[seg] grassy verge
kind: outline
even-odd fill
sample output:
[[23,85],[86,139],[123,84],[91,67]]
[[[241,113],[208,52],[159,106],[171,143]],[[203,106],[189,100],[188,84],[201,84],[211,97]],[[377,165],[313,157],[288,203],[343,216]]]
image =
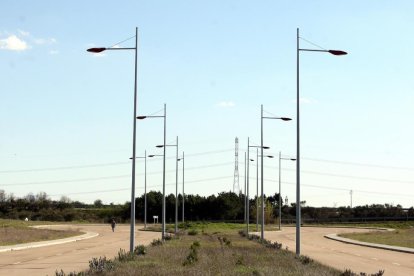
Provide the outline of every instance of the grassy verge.
[[115,275],[273,275],[304,276],[317,275],[325,276],[329,275],[348,276],[356,275],[349,271],[343,272],[323,265],[305,256],[297,259],[294,254],[284,249],[282,244],[261,243],[256,239],[249,239],[239,234],[237,230],[243,229],[243,225],[214,223],[192,223],[181,226],[188,229],[180,231],[179,235],[170,238],[165,242],[158,240],[153,241],[152,245],[147,247],[141,246],[137,247],[133,255],[121,250],[113,261],[102,257],[90,260],[90,270],[78,273],[66,274],[62,271],[56,273],[57,276],[72,275],[93,275],[97,274],[114,276]]
[[405,247],[414,248],[414,228],[407,229],[398,229],[394,231],[382,232],[360,233],[344,234],[339,235],[343,237],[365,242],[382,244]]
[[382,228],[403,229],[407,229],[414,228],[414,221],[385,221],[383,222],[375,222],[353,223],[337,223],[315,224],[308,224],[304,226],[326,227],[375,227]]
[[0,246],[12,245],[31,242],[51,240],[65,238],[82,234],[82,232],[75,230],[60,230],[38,229],[32,228],[29,226],[37,225],[48,224],[44,222],[28,222],[13,220],[6,220],[0,219]]

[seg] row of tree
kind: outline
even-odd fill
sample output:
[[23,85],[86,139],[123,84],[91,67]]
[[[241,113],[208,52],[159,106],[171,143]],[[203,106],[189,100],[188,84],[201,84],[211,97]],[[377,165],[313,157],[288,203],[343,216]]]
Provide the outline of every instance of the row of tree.
[[[104,222],[114,218],[121,222],[130,220],[130,203],[105,205],[99,198],[92,204],[87,204],[77,201],[71,201],[68,197],[63,197],[59,200],[51,200],[46,193],[42,192],[35,195],[31,194],[21,198],[17,198],[11,194],[6,194],[4,190],[0,190],[0,218],[23,219],[27,217],[32,220],[67,221],[79,221]],[[216,221],[243,222],[245,214],[245,195],[231,192],[223,192],[216,195],[205,196],[195,195],[185,195],[185,219],[192,221]],[[328,207],[311,207],[305,206],[306,202],[302,202],[302,219],[306,222],[347,221],[378,219],[414,219],[414,211],[413,207],[404,210],[400,205],[380,204],[358,206],[353,208],[347,207],[332,208]],[[151,222],[153,216],[158,216],[161,221],[162,209],[162,192],[150,191],[147,195],[147,221]],[[265,223],[273,223],[279,216],[279,194],[265,197]],[[166,207],[166,221],[172,223],[175,219],[175,197],[172,193],[165,197]],[[289,206],[285,205],[282,200],[282,217],[285,222],[294,222],[296,211],[294,203]],[[250,221],[256,221],[257,211],[261,205],[260,200],[249,199],[249,217]],[[136,219],[143,221],[145,201],[144,194],[136,199]],[[179,220],[182,221],[182,196],[178,195]]]

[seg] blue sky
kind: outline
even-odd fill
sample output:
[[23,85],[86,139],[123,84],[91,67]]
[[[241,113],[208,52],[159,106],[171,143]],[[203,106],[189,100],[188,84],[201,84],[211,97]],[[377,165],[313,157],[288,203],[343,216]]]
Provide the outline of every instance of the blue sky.
[[[271,114],[295,118],[296,66],[296,28],[300,28],[301,37],[324,48],[346,50],[350,55],[337,57],[322,53],[301,52],[301,107],[302,199],[315,206],[341,206],[350,204],[349,191],[353,190],[353,205],[380,203],[401,204],[405,207],[413,206],[414,180],[413,84],[412,71],[414,38],[410,35],[414,26],[412,1],[266,1],[73,1],[61,3],[53,1],[16,1],[4,0],[0,13],[0,189],[18,196],[45,191],[55,200],[64,194],[74,200],[92,202],[98,198],[107,203],[130,201],[130,158],[132,149],[133,51],[110,51],[98,56],[85,52],[88,47],[110,46],[133,36],[137,26],[139,33],[138,114],[151,114],[158,111],[167,103],[167,140],[172,143],[179,136],[179,152],[186,152],[186,192],[205,195],[232,190],[234,167],[234,138],[239,137],[240,185],[244,180],[244,155],[248,135],[256,145],[260,140],[260,104]],[[287,156],[295,155],[296,122],[265,121],[265,144],[271,147],[269,154],[277,155],[279,150]],[[137,136],[137,156],[144,153],[161,154],[154,146],[162,142],[162,120],[138,121]],[[295,201],[295,163],[284,161],[282,173],[283,196],[288,196],[290,203]],[[277,159],[266,159],[265,164],[265,194],[277,192]],[[148,186],[157,191],[161,188],[162,159],[150,159],[148,163]],[[175,192],[175,148],[167,148],[167,192]],[[140,160],[137,164],[137,194],[143,193],[143,164]],[[251,165],[251,186],[255,185],[255,164]],[[132,39],[121,44],[122,48],[135,45]],[[301,39],[301,48],[316,47]]]

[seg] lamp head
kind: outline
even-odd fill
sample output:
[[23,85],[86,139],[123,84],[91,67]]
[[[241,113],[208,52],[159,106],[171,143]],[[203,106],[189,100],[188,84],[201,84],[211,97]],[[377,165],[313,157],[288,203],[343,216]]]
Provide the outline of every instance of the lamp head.
[[156,155],[148,155],[148,157],[152,158],[153,157]]
[[102,48],[102,47],[100,48],[90,48],[86,50],[89,52],[96,53],[100,53],[106,50],[106,48]]
[[271,148],[267,146],[263,146],[263,149],[269,149]]
[[147,116],[137,116],[136,118],[140,120],[147,118]]
[[291,118],[283,117],[279,118],[284,121],[288,121],[293,120]]
[[156,145],[157,148],[163,148],[165,146],[163,145]]
[[347,55],[347,52],[339,50],[328,50],[329,53],[333,55],[339,56],[340,55]]

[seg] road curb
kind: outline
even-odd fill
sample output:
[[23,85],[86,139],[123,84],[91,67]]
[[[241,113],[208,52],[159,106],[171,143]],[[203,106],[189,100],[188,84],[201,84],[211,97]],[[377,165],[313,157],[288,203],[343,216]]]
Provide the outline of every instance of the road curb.
[[87,233],[81,235],[67,238],[54,240],[46,241],[42,241],[29,243],[21,244],[6,246],[0,246],[0,253],[3,252],[22,250],[33,248],[43,247],[48,246],[61,244],[79,241],[82,240],[93,238],[99,236],[99,234],[94,232],[85,232]]
[[393,246],[380,244],[363,242],[346,238],[340,237],[336,234],[327,234],[329,235],[324,235],[325,238],[345,243],[362,246],[380,249],[395,251],[399,252],[406,253],[414,254],[414,249],[405,247]]

